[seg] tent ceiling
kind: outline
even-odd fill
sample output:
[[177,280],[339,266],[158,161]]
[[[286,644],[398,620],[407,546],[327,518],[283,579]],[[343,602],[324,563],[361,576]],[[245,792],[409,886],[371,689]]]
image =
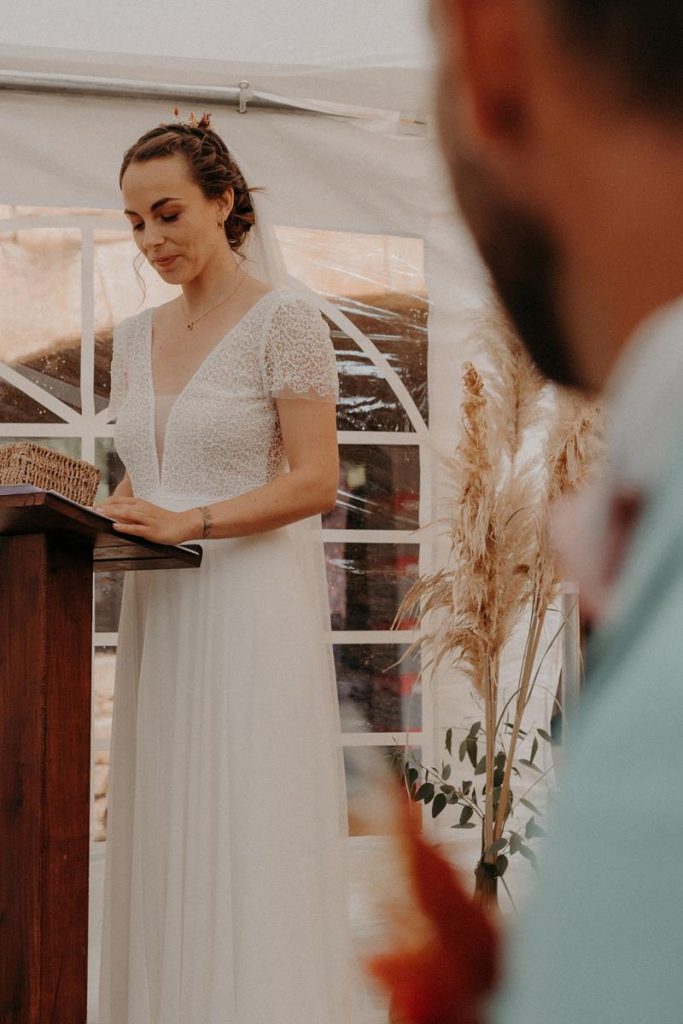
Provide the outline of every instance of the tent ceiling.
[[372,67],[338,68],[237,62],[231,63],[209,59],[175,58],[171,64],[167,58],[105,52],[89,53],[74,50],[44,49],[0,45],[0,71],[81,76],[88,78],[170,84],[235,88],[245,79],[254,91],[273,94],[288,99],[327,102],[349,106],[393,111],[422,112],[429,107],[431,98],[431,68]]
[[[383,234],[423,235],[428,195],[428,209],[441,211],[450,202],[432,132],[425,137],[404,136],[392,122],[372,123],[300,114],[280,114],[254,109],[241,116],[235,109],[215,109],[213,124],[246,165],[251,182],[268,186],[274,220],[282,224]],[[136,137],[161,121],[173,119],[170,101],[98,99],[7,93],[2,98],[0,122],[4,144],[0,149],[0,203],[29,206],[122,208],[117,179],[122,154]],[[187,116],[185,103],[180,112]]]
[[0,65],[4,68],[167,80],[171,74],[180,82],[233,85],[246,76],[260,90],[277,92],[276,83],[287,79],[287,94],[386,109],[409,108],[418,105],[432,58],[426,16],[426,0],[350,0],[333,5],[314,0],[291,0],[286,5],[263,0],[206,5],[206,15],[184,0],[154,0],[143,5],[136,0],[119,0],[115,5],[94,0],[63,0],[56,6],[45,5],[42,0],[10,0],[4,12]]

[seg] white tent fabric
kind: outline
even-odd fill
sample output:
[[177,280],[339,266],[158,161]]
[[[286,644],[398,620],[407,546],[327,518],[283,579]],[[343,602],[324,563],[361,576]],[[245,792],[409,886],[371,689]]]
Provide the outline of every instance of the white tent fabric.
[[292,0],[287,4],[275,4],[270,0],[250,0],[249,4],[230,0],[208,8],[205,14],[183,0],[142,4],[129,0],[110,4],[80,0],[63,0],[57,5],[46,5],[40,0],[8,0],[3,6],[3,28],[0,37],[0,63],[5,69],[26,67],[46,71],[56,67],[64,73],[98,74],[166,81],[170,71],[186,80],[227,86],[248,78],[253,87],[283,94],[393,110],[424,106],[431,55],[425,0],[351,0],[335,5],[309,0]]
[[180,56],[203,60],[212,58],[224,62],[327,66],[391,66],[406,68],[429,63],[429,48],[425,0],[346,0],[343,4],[322,3],[318,0],[294,0],[280,5],[269,0],[227,1],[219,5],[208,5],[204,13],[184,0],[165,0],[164,4],[119,0],[115,5],[101,0],[63,0],[57,5],[47,5],[41,0],[7,0],[3,6],[2,38],[5,44],[77,49],[97,54],[105,51],[152,56]]

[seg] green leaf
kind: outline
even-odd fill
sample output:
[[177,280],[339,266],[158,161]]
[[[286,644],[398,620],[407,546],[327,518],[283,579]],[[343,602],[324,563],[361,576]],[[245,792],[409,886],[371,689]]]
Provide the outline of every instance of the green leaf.
[[507,869],[509,862],[507,856],[501,855],[496,859],[495,863],[496,873],[498,877],[502,877]]
[[483,857],[490,857],[501,852],[507,846],[508,842],[505,837],[502,837],[486,849]]
[[483,756],[478,762],[475,767],[474,775],[480,775],[485,774],[486,770],[486,756]]
[[520,798],[520,803],[535,813],[540,814],[539,810],[533,802],[526,798]]
[[526,838],[529,839],[536,837],[544,837],[546,834],[545,830],[537,823],[533,817],[526,823],[525,834]]
[[501,786],[503,782],[505,773],[503,769],[498,768],[494,771],[493,780],[494,786],[497,788]]
[[406,764],[405,769],[405,776],[409,789],[416,782],[419,776],[418,770]]
[[443,811],[447,804],[447,797],[442,793],[438,793],[434,798],[432,805],[432,817],[435,818]]
[[529,861],[534,869],[536,869],[538,865],[537,859],[534,851],[530,849],[527,845],[520,841],[519,852]]
[[538,751],[539,747],[538,741],[537,737],[534,737],[530,757],[531,762],[533,762]]
[[454,788],[451,793],[448,794],[447,799],[449,804],[457,804],[459,801],[459,795]]
[[474,812],[471,806],[464,806],[462,809],[460,819],[460,825],[465,825],[473,816]]
[[465,759],[467,752],[467,739],[465,739],[460,743],[459,750],[459,759],[461,762]]
[[499,751],[496,755],[494,763],[495,767],[501,770],[505,768],[506,760],[506,755],[504,751]]
[[427,782],[421,785],[416,794],[415,800],[418,801],[423,800],[427,805],[434,797],[435,789],[434,784]]
[[526,759],[519,758],[519,763],[527,767],[532,769],[542,775],[541,769],[537,766],[531,761]]
[[472,788],[472,784],[471,780],[465,780],[462,784],[462,791],[465,795],[469,795]]
[[442,778],[445,782],[450,778],[452,770],[452,766],[450,764],[446,764],[443,768],[442,773]]
[[452,756],[452,743],[453,729],[449,728],[446,733],[445,744],[448,753]]
[[521,836],[516,832],[511,832],[509,839],[509,844],[510,854],[513,855],[519,852],[522,841]]
[[470,729],[468,734],[468,738],[475,739],[481,730],[481,722],[479,721],[472,725]]
[[478,756],[477,752],[478,750],[476,741],[468,737],[466,741],[467,747],[467,753],[471,762],[472,766],[476,768]]
[[551,744],[553,743],[552,736],[545,730],[541,728],[537,728],[537,732],[541,737],[543,739],[547,742]]
[[451,826],[451,828],[458,829],[473,829],[477,827],[475,823],[471,822],[462,824],[458,823]]

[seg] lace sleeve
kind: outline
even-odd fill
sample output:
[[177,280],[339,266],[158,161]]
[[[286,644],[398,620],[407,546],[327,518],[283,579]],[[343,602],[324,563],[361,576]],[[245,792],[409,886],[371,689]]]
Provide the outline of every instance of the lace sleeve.
[[112,343],[112,355],[110,375],[109,418],[115,418],[117,414],[126,391],[127,383],[127,363],[124,338],[123,324],[119,323],[113,328]]
[[278,305],[269,324],[263,354],[263,366],[264,384],[268,393],[275,398],[301,398],[337,402],[339,394],[335,355],[328,327],[319,310],[304,298],[298,297]]

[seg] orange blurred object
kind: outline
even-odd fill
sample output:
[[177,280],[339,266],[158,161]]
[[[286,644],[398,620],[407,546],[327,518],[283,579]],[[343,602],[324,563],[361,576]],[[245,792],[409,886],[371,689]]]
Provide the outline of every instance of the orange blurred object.
[[413,896],[424,920],[415,922],[417,934],[424,935],[424,924],[428,929],[426,940],[416,947],[407,942],[393,952],[373,957],[368,964],[369,971],[391,993],[393,1019],[398,1024],[483,1024],[483,1008],[499,979],[499,939],[497,927],[487,912],[468,894],[451,864],[417,832],[407,801],[402,800],[403,827],[401,837],[407,858],[408,882],[414,888]]

